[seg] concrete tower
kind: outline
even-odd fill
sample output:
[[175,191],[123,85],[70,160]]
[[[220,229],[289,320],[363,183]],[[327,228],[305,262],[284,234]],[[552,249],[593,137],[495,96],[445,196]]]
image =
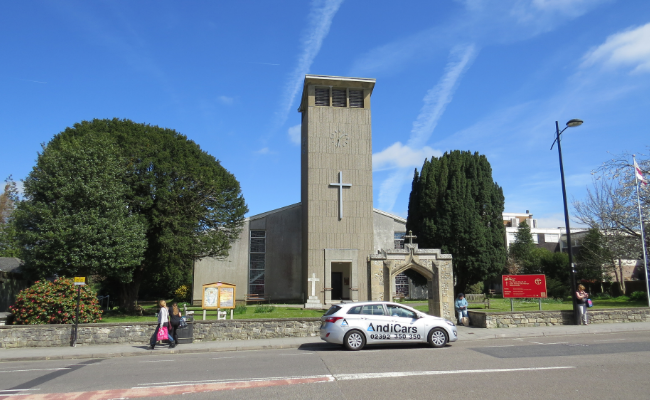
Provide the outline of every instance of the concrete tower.
[[311,75],[306,75],[299,110],[302,114],[301,151],[302,256],[302,267],[305,293],[308,298],[308,306],[316,307],[337,300],[364,300],[369,298],[367,258],[373,251],[373,204],[371,123],[370,100],[375,83],[375,79]]

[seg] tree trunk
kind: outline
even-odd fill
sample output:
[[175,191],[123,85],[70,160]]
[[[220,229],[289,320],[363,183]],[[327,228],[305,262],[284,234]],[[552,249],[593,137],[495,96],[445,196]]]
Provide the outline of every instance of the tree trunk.
[[134,275],[131,282],[121,284],[120,303],[121,307],[125,309],[129,313],[134,313],[136,310],[137,302],[139,293],[139,289],[144,278],[143,268],[141,267],[134,271]]
[[615,270],[615,274],[619,288],[621,292],[621,295],[625,295],[625,286],[623,273],[622,260],[618,258],[618,265],[615,265],[614,270]]

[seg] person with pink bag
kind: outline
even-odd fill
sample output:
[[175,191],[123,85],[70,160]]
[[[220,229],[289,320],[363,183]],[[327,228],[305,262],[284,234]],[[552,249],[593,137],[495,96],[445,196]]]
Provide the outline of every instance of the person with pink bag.
[[160,340],[164,340],[168,339],[170,344],[169,345],[170,348],[174,348],[176,344],[173,339],[169,334],[169,313],[166,304],[166,300],[160,300],[159,305],[160,309],[158,315],[158,324],[151,338],[150,343],[149,349],[153,350],[157,341]]

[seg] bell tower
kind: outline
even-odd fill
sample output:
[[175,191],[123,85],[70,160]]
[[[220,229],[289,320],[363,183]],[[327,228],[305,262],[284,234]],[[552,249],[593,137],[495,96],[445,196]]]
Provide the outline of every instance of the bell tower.
[[301,139],[302,264],[303,288],[308,300],[306,306],[318,308],[333,302],[344,300],[355,301],[369,299],[367,258],[373,251],[373,220],[372,153],[370,100],[376,79],[313,75],[305,75],[301,104],[299,110],[302,114]]

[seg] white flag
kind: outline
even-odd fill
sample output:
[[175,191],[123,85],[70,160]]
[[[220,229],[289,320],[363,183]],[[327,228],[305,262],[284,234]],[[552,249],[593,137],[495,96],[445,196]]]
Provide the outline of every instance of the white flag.
[[634,160],[634,166],[635,170],[636,178],[645,185],[649,184],[648,183],[648,181],[646,178],[645,179],[642,171],[639,167],[635,159]]

